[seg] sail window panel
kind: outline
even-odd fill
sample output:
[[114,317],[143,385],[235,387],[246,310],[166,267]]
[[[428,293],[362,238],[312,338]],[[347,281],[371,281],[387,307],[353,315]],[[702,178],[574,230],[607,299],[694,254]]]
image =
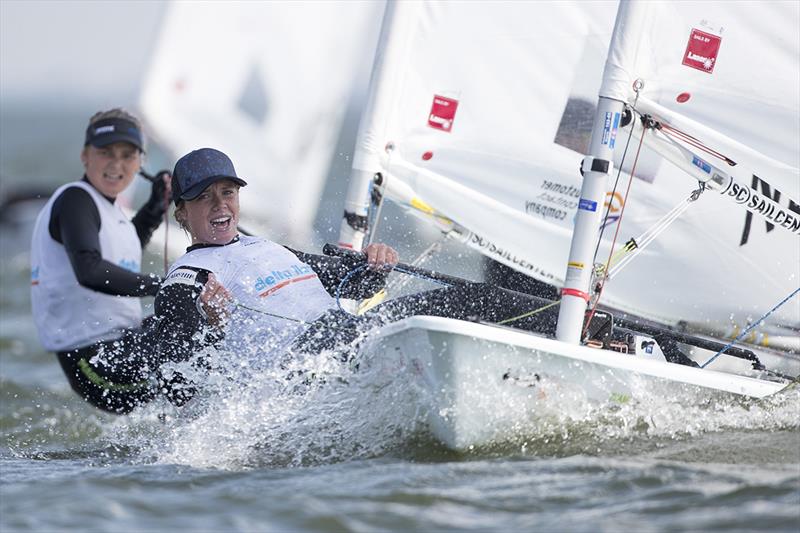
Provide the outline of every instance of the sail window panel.
[[253,65],[247,78],[240,96],[237,103],[239,110],[252,119],[259,126],[263,125],[267,119],[269,108],[269,101],[265,84],[263,80],[259,69],[257,65]]

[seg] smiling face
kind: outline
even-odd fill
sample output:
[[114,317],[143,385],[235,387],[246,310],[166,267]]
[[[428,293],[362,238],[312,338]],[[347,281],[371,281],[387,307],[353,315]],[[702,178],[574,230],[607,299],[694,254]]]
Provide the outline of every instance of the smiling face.
[[225,244],[236,238],[239,215],[239,185],[228,179],[214,182],[209,186],[193,200],[184,200],[175,211],[175,217],[190,233],[193,244]]
[[119,142],[101,147],[96,147],[92,145],[85,146],[81,153],[81,160],[84,166],[86,175],[91,184],[106,197],[114,198],[128,187],[141,167],[141,151],[135,146],[127,142]]

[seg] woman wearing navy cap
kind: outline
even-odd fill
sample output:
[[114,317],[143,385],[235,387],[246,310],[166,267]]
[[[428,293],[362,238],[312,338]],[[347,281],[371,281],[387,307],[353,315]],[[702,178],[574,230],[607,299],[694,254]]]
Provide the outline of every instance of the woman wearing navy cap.
[[[346,258],[315,255],[296,251],[263,238],[240,236],[237,231],[239,212],[239,189],[247,183],[237,175],[230,159],[218,150],[203,148],[187,154],[176,163],[172,178],[173,198],[176,204],[175,218],[190,235],[193,245],[173,265],[156,297],[157,344],[163,360],[193,361],[200,365],[206,364],[202,356],[209,348],[221,349],[240,358],[256,355],[249,360],[258,368],[259,363],[283,362],[285,354],[343,347],[367,329],[416,314],[447,316],[465,319],[475,317],[490,321],[504,320],[535,308],[531,297],[475,283],[470,283],[398,298],[381,305],[362,316],[356,317],[338,309],[335,297],[338,289],[342,297],[355,299],[368,298],[383,287],[387,273],[398,263],[397,253],[387,245],[373,243],[365,248],[364,258],[369,268],[362,268]],[[346,359],[349,355],[339,352],[339,358]]]
[[40,339],[45,348],[55,352],[73,389],[98,408],[124,414],[153,396],[151,351],[144,340],[139,297],[155,295],[161,279],[140,273],[141,252],[162,220],[169,193],[168,172],[160,172],[147,202],[130,221],[115,202],[117,196],[129,186],[140,169],[144,147],[141,124],[137,118],[120,108],[97,113],[90,119],[80,157],[85,170],[83,178],[59,187],[38,216],[33,233],[31,252],[31,290],[33,313]]
[[[158,326],[159,348],[163,358],[175,361],[188,360],[206,346],[223,342],[232,353],[250,354],[254,343],[265,351],[281,352],[317,318],[337,307],[333,295],[340,282],[353,268],[339,258],[309,254],[293,250],[264,238],[239,235],[237,228],[239,213],[239,189],[247,183],[237,175],[232,162],[224,153],[209,147],[188,153],[177,162],[171,179],[176,220],[191,236],[192,244],[184,255],[173,264],[156,298],[155,305]],[[382,244],[371,244],[364,250],[370,267],[353,276],[341,293],[344,298],[367,298],[383,288],[386,274],[398,261],[396,250]],[[228,316],[233,300],[236,309]]]

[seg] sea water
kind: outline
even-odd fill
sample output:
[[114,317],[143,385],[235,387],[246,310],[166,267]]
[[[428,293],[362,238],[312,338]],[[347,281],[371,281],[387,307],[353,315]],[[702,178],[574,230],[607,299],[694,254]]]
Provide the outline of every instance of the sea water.
[[[7,221],[0,228],[0,531],[160,531],[184,529],[199,531],[743,531],[797,531],[800,527],[800,391],[795,389],[769,399],[695,402],[693,398],[678,397],[602,410],[581,410],[569,405],[531,432],[503,444],[459,454],[445,449],[430,437],[413,382],[400,375],[380,378],[321,354],[296,361],[301,377],[286,381],[285,369],[265,367],[241,373],[248,379],[236,380],[235,366],[248,358],[226,353],[205,392],[182,410],[157,402],[123,418],[101,413],[71,392],[54,356],[43,351],[36,337],[29,304],[28,223],[22,215],[19,224]],[[159,260],[152,257],[147,268],[157,271]]]

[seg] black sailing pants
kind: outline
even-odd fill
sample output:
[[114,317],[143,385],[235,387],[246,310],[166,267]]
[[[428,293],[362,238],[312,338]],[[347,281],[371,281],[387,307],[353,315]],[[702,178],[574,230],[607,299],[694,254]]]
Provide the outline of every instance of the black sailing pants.
[[141,327],[127,330],[119,339],[104,341],[56,354],[73,390],[94,406],[112,413],[123,414],[131,412],[136,406],[150,401],[163,392],[171,402],[181,405],[195,392],[192,388],[180,386],[183,381],[179,375],[166,382],[158,371],[162,363],[153,344],[155,320],[152,316],[145,319]]

